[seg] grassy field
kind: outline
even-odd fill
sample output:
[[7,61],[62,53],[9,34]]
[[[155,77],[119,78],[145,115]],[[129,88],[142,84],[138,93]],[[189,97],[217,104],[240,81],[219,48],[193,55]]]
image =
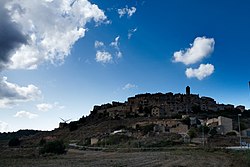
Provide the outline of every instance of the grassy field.
[[117,151],[106,152],[102,151],[86,151],[71,149],[68,150],[67,154],[63,155],[56,155],[38,156],[37,150],[25,148],[20,149],[16,149],[2,148],[0,155],[0,166],[4,167],[8,166],[13,167],[77,167],[85,166],[100,167],[145,167],[204,167],[231,167],[235,166],[240,167],[245,167],[249,166],[250,158],[249,153],[245,152],[231,152],[220,150],[201,150],[203,149],[193,150],[183,149],[164,151],[143,151],[139,152]]

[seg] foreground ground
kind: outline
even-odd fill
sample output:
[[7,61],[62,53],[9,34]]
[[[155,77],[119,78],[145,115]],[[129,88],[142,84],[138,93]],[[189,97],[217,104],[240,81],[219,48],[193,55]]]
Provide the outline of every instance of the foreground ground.
[[134,152],[116,151],[109,152],[97,151],[84,151],[72,149],[68,150],[68,154],[57,156],[59,155],[42,156],[36,155],[36,153],[28,150],[24,151],[24,149],[14,149],[10,150],[6,150],[0,151],[0,166],[21,167],[79,167],[83,166],[102,167],[124,167],[128,166],[135,167],[188,167],[229,167],[231,166],[244,167],[249,165],[248,153],[231,152],[225,151],[205,150],[181,150],[155,151]]

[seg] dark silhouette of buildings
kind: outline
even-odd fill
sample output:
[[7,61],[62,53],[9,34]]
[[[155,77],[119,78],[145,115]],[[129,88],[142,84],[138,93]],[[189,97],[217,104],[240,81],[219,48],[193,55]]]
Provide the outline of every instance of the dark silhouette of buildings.
[[145,117],[143,116],[152,117],[168,117],[179,113],[183,113],[187,114],[196,111],[212,111],[214,112],[224,110],[233,110],[234,106],[229,104],[227,105],[221,104],[217,104],[213,98],[203,96],[201,97],[197,94],[191,94],[190,88],[188,85],[186,88],[186,94],[174,94],[171,92],[165,94],[161,93],[149,94],[151,93],[141,94],[136,95],[133,97],[129,97],[127,101],[123,103],[119,102],[112,102],[112,104],[104,104],[100,106],[95,106],[91,114],[98,114],[107,115],[110,117],[115,118],[117,117],[122,118],[138,116]]

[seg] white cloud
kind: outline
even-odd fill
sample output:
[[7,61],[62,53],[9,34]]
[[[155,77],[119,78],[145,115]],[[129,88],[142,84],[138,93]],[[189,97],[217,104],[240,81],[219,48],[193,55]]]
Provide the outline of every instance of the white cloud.
[[121,51],[117,51],[116,54],[117,58],[121,58],[122,56],[122,52]]
[[127,15],[127,17],[131,17],[136,11],[136,8],[134,7],[128,8],[128,6],[124,7],[126,8],[118,9],[118,13],[120,18],[124,16],[125,15]]
[[185,71],[187,77],[190,78],[196,77],[196,78],[200,80],[204,79],[204,78],[209,76],[213,73],[215,68],[214,67],[212,64],[201,64],[198,69],[188,68],[186,69],[186,73]]
[[111,63],[112,61],[112,56],[109,52],[103,51],[97,51],[96,56],[96,60],[97,62],[106,63]]
[[9,127],[8,123],[1,121],[0,122],[0,132],[7,132],[9,128]]
[[129,84],[127,84],[121,89],[126,90],[134,88],[137,88],[137,86],[133,84],[127,83]]
[[128,39],[131,39],[132,35],[137,31],[137,28],[133,29],[128,30]]
[[36,114],[25,111],[20,111],[18,112],[14,115],[14,117],[23,118],[33,119],[39,116]]
[[36,106],[39,111],[44,111],[44,112],[52,109],[53,107],[53,105],[52,104],[44,103],[40,103],[42,104],[37,104]]
[[91,3],[87,0],[41,0],[37,1],[17,0],[10,0],[12,1],[7,1],[3,4],[10,15],[10,20],[18,26],[21,34],[28,38],[26,43],[20,43],[14,52],[11,52],[10,59],[8,63],[8,68],[13,69],[36,69],[40,63],[51,62],[52,64],[63,63],[65,58],[69,55],[72,47],[76,41],[85,36],[86,29],[86,23],[87,23],[93,20],[98,24],[106,20],[106,17],[103,11],[99,9],[97,5]]
[[117,58],[121,58],[122,56],[122,52],[120,50],[120,46],[119,48],[120,43],[119,42],[120,36],[117,36],[114,41],[110,43],[110,46],[114,47],[115,51],[116,49],[116,54]]
[[10,107],[10,106],[14,105],[19,102],[23,102],[30,101],[37,99],[41,96],[41,92],[38,87],[35,86],[31,84],[26,87],[23,87],[13,83],[11,83],[7,81],[7,77],[4,77],[0,79],[0,108]]
[[111,41],[110,46],[112,46],[117,49],[119,49],[118,44],[119,46],[119,38],[121,37],[118,36],[114,39],[116,40],[112,42]]
[[204,58],[208,57],[214,50],[214,48],[215,42],[213,38],[199,37],[197,37],[191,45],[191,47],[184,50],[182,50],[175,52],[173,58],[173,62],[181,62],[185,64],[186,65],[194,64],[200,61]]
[[43,111],[44,112],[54,109],[60,110],[66,107],[58,104],[60,103],[56,102],[54,104],[46,103],[37,104],[36,106],[39,111]]
[[94,43],[95,47],[96,48],[104,47],[105,46],[103,42],[99,41],[95,41],[95,45]]
[[55,108],[60,110],[65,108],[65,106],[61,105],[57,102],[54,103],[54,108]]
[[[96,60],[97,62],[106,63],[111,63],[113,59],[113,56],[116,56],[116,58],[121,58],[122,56],[122,52],[121,52],[119,47],[120,43],[119,42],[120,36],[117,36],[109,45],[109,46],[107,49],[104,43],[99,41],[95,41],[95,48],[98,49],[96,55]],[[108,49],[109,49],[109,52],[105,50]]]

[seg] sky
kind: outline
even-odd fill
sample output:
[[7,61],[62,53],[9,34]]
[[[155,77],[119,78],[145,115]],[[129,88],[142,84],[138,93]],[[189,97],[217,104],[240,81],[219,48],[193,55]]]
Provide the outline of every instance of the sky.
[[219,103],[239,105],[243,105],[250,109],[250,93],[249,88],[250,72],[249,68],[250,56],[249,40],[250,36],[250,1],[207,0],[203,1],[197,0],[136,0],[132,1],[126,0],[36,0],[0,0],[0,132],[8,132],[26,129],[52,130],[58,127],[61,118],[66,119],[77,120],[84,115],[88,115],[94,106],[115,101],[125,102],[129,97],[142,93],[153,93],[162,92],[185,93],[185,87],[189,84],[192,93],[214,98]]

